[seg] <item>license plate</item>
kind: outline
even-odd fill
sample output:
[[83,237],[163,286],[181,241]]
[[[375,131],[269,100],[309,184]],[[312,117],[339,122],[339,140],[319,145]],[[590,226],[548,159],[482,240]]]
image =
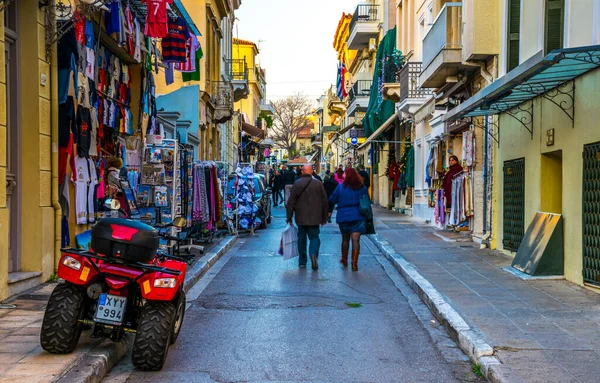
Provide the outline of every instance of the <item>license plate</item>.
[[127,298],[123,297],[106,294],[102,293],[99,298],[95,317],[96,321],[103,323],[120,325],[122,323],[126,306]]

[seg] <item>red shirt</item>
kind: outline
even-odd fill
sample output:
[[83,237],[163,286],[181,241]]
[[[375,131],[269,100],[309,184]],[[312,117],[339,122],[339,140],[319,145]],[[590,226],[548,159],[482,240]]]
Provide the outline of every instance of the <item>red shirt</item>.
[[174,0],[144,0],[147,5],[147,11],[145,31],[144,30],[145,36],[161,38],[168,34],[167,23],[168,23],[167,8],[167,3],[172,4]]

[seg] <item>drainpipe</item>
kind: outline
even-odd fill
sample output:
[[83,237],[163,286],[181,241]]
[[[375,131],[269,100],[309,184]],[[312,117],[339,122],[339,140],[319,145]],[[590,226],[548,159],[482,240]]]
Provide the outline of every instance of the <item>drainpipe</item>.
[[[58,264],[61,246],[61,220],[62,216],[61,209],[59,202],[59,183],[58,176],[59,172],[58,157],[58,78],[57,55],[57,44],[54,44],[52,48],[50,67],[51,69],[50,77],[51,93],[51,139],[52,151],[51,155],[52,161],[52,194],[51,198],[53,207],[55,212],[55,230],[54,259],[55,271]],[[51,0],[50,6],[56,6],[56,0]]]

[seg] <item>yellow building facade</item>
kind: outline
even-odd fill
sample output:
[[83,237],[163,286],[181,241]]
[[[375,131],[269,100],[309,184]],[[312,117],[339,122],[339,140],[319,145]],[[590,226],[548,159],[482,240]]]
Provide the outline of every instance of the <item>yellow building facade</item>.
[[[0,237],[0,301],[46,280],[54,273],[55,255],[59,255],[60,243],[59,231],[60,217],[60,208],[58,204],[58,137],[58,121],[56,104],[57,86],[57,68],[47,56],[45,33],[45,12],[38,8],[38,0],[23,0],[10,3],[0,15]],[[55,52],[55,47],[49,53]]]

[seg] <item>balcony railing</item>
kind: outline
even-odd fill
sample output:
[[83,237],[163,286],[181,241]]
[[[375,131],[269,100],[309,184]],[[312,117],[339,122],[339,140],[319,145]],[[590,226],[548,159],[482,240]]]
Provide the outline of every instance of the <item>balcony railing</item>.
[[219,81],[215,81],[211,83],[211,101],[216,109],[229,109],[233,108],[233,89],[231,83],[227,82]]
[[247,64],[245,59],[230,59],[226,61],[229,68],[229,74],[232,81],[248,81],[248,69]]
[[446,3],[423,40],[423,67],[427,67],[436,56],[444,49],[458,49],[462,48],[462,3]]
[[350,30],[351,32],[357,22],[375,22],[379,20],[379,5],[362,4],[357,6],[353,15],[350,25]]
[[408,98],[425,98],[432,94],[432,90],[428,89],[419,88],[418,85],[419,76],[422,70],[422,63],[418,62],[408,62],[401,68],[399,72],[400,94],[400,102]]
[[371,88],[373,81],[371,80],[357,80],[354,84],[350,90],[349,95],[349,102],[351,102],[357,97],[370,97]]

